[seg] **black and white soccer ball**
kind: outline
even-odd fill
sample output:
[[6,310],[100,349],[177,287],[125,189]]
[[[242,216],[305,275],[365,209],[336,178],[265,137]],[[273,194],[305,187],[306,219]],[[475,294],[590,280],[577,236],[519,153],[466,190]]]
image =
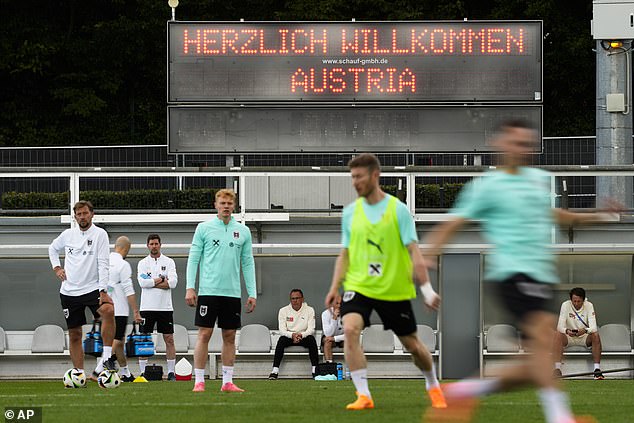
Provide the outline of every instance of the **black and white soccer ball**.
[[119,387],[121,384],[121,380],[117,372],[109,370],[103,370],[99,375],[97,379],[98,385],[102,388],[110,389]]
[[63,377],[63,383],[66,388],[77,388],[86,387],[86,376],[84,372],[77,368],[73,368],[66,371]]

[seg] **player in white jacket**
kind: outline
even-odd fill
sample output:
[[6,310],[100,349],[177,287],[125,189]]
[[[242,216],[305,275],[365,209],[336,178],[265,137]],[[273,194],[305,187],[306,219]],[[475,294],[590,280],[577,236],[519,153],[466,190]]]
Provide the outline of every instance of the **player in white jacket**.
[[325,362],[333,362],[333,347],[343,348],[344,337],[345,338],[340,310],[341,304],[341,298],[337,298],[333,306],[323,311],[321,316],[323,333],[321,340],[322,351],[323,351]]
[[[142,289],[140,307],[140,313],[143,320],[142,333],[151,333],[156,325],[158,333],[162,333],[166,346],[166,354],[168,374],[167,379],[175,382],[175,359],[176,355],[174,342],[173,311],[171,290],[176,287],[178,280],[174,260],[165,255],[161,254],[161,237],[157,234],[149,234],[147,238],[147,244],[150,254],[138,263],[137,272],[137,279]],[[139,359],[140,370],[143,374],[147,363],[147,359]]]
[[596,317],[594,307],[592,303],[586,299],[586,293],[584,289],[580,287],[575,287],[569,293],[570,299],[562,303],[560,311],[554,343],[554,350],[555,368],[554,372],[555,376],[561,376],[562,360],[564,349],[571,346],[581,346],[585,348],[591,348],[594,364],[594,380],[602,380],[604,377],[600,369],[600,364],[602,349],[601,342],[598,331]]
[[[60,298],[69,333],[69,352],[74,367],[83,371],[84,367],[84,355],[82,343],[82,325],[86,324],[85,307],[89,308],[95,318],[101,318],[101,334],[103,341],[103,353],[95,372],[99,373],[105,367],[114,371],[114,361],[110,360],[115,326],[113,302],[107,292],[109,273],[109,244],[108,235],[105,230],[92,224],[94,213],[93,205],[88,201],[78,201],[73,208],[76,226],[65,230],[49,245],[49,258],[55,275],[62,282],[60,288]],[[61,266],[60,255],[61,251],[65,253],[64,266]]]

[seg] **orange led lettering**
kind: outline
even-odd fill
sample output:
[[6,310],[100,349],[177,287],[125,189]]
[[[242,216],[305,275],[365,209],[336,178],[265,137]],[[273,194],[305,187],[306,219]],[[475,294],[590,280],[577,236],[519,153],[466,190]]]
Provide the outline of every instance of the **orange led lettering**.
[[[379,69],[374,68],[370,68],[366,70],[367,76],[367,93],[371,93],[374,87],[376,87],[377,91],[381,93],[384,91],[379,83],[383,80],[384,73]],[[373,76],[373,74],[377,74],[377,76]]]
[[260,29],[259,32],[259,37],[260,41],[259,46],[261,55],[262,54],[276,54],[278,50],[274,49],[267,49],[265,46],[264,42],[265,38],[265,34],[264,30]]
[[467,47],[467,37],[465,36],[466,32],[464,28],[459,32],[454,32],[454,30],[450,28],[449,35],[449,53],[453,53],[456,52],[455,45],[454,47],[455,40],[460,40],[461,44],[461,48],[460,52],[465,54]]
[[321,44],[322,48],[321,54],[327,54],[327,30],[325,29],[322,30],[322,38],[320,39],[315,39],[314,29],[310,29],[310,52],[311,54],[315,53],[315,44]]
[[511,54],[512,50],[512,44],[516,44],[519,53],[524,53],[524,31],[521,27],[519,30],[519,34],[517,37],[513,36],[510,29],[507,29],[507,53]]
[[348,42],[346,36],[346,30],[342,28],[342,48],[341,52],[342,54],[347,52],[347,50],[352,50],[352,52],[357,53],[358,53],[359,44],[358,41],[358,31],[356,28],[354,31],[354,38],[352,42]]
[[384,49],[379,48],[379,39],[378,30],[374,28],[373,33],[373,52],[376,54],[389,54],[390,52],[389,48],[382,48]]
[[203,44],[202,54],[207,55],[220,54],[220,49],[211,49],[207,47],[217,43],[217,39],[209,37],[212,35],[218,34],[220,30],[214,29],[207,29],[203,31],[203,41],[202,46]]
[[388,74],[388,86],[385,91],[389,93],[395,93],[398,91],[397,90],[394,86],[394,75],[397,70],[398,69],[392,68],[387,68],[386,70]]
[[473,53],[474,40],[478,40],[480,43],[480,53],[486,53],[485,44],[485,38],[486,34],[484,29],[482,29],[478,32],[474,32],[473,30],[469,29],[468,38],[468,44],[467,53]]
[[289,31],[288,29],[281,29],[279,30],[280,36],[280,48],[279,53],[282,54],[286,54],[288,53],[287,44],[287,35]]
[[[329,76],[331,81],[331,85],[329,86],[330,90],[334,93],[339,93],[343,92],[346,88],[346,83],[343,78],[346,74],[342,68],[334,68],[330,71]],[[336,86],[333,84],[339,84]]]
[[[397,42],[398,38],[397,35],[397,31],[396,29],[392,29],[392,53],[397,54],[406,54],[410,53],[410,50],[406,48],[402,49],[397,47]],[[412,30],[412,34],[416,33],[414,32],[416,31]]]
[[303,87],[303,91],[304,93],[308,92],[308,79],[305,72],[300,68],[298,68],[291,77],[291,92],[295,93],[298,86],[299,87]]
[[322,93],[326,90],[327,86],[327,69],[325,68],[322,69],[322,78],[321,87],[318,88],[315,84],[315,69],[311,67],[310,72],[310,90],[314,93]]
[[[432,52],[438,54],[442,54],[446,52],[447,46],[447,36],[444,30],[440,29],[434,29],[431,34],[430,39],[430,45]],[[442,34],[442,37],[438,37],[437,34]],[[438,41],[438,38],[441,38],[441,42]]]
[[494,34],[504,33],[504,29],[500,28],[489,28],[487,31],[487,54],[497,54],[506,52],[504,48],[495,48],[494,45],[501,45],[503,40],[499,38],[495,38]]
[[238,39],[239,35],[234,31],[236,30],[224,29],[221,32],[221,44],[222,54],[226,54],[229,48],[234,54],[239,54],[239,50],[233,45]]
[[304,30],[302,29],[296,29],[298,30],[293,30],[293,32],[291,32],[291,51],[296,54],[304,54],[309,47],[306,43],[302,49],[298,48],[299,43],[298,40],[298,35],[301,34],[304,38],[305,39],[306,38],[306,34]]
[[189,51],[189,44],[194,44],[196,47],[196,54],[200,54],[201,53],[200,30],[196,30],[196,39],[189,39],[189,34],[188,30],[184,30],[183,33],[183,53],[188,55]]
[[425,28],[420,34],[416,34],[416,30],[412,30],[411,33],[411,53],[415,53],[418,46],[419,47],[420,47],[421,52],[425,53],[429,52],[427,48],[420,42],[421,38],[428,32]]
[[246,29],[241,31],[242,33],[251,34],[250,36],[245,43],[241,46],[240,50],[241,54],[248,55],[254,55],[258,54],[258,50],[256,49],[251,49],[247,48],[255,39],[257,35],[258,31],[255,29]]
[[371,51],[369,47],[369,34],[371,33],[371,29],[362,29],[361,31],[363,39],[363,46],[360,53],[367,54],[371,53]]
[[348,71],[352,73],[354,76],[353,81],[353,85],[354,93],[358,93],[359,91],[359,73],[365,72],[365,69],[361,68],[349,68]]
[[405,87],[409,87],[410,91],[415,94],[416,90],[416,76],[406,67],[399,76],[399,93],[403,93],[405,91]]

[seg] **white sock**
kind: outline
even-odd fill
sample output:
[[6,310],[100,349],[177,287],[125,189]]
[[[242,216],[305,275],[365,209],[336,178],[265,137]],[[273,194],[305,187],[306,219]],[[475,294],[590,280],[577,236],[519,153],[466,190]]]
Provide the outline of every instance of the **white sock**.
[[427,371],[422,371],[424,378],[425,376],[426,389],[428,390],[432,388],[437,387],[439,386],[439,382],[436,375],[435,366],[432,364],[431,370]]
[[195,374],[195,382],[196,384],[205,382],[204,378],[205,370],[204,368],[202,369],[195,368],[194,370]]
[[561,370],[562,366],[562,362],[555,362],[555,369],[557,369]]
[[363,368],[350,372],[352,380],[357,392],[362,395],[364,395],[371,399],[371,396],[368,385],[367,376],[367,368]]
[[120,375],[125,376],[130,376],[131,374],[129,370],[128,366],[122,366],[119,371]]
[[567,394],[554,388],[543,388],[538,391],[545,417],[546,423],[555,423],[565,421],[573,421],[573,417],[568,400]]
[[316,370],[316,366],[312,366],[312,373],[314,374]]
[[139,361],[140,373],[144,373],[147,365],[148,361],[147,359],[139,359]]
[[272,369],[272,373],[277,374],[279,373],[279,367],[273,367]]
[[596,363],[595,361],[594,366],[594,370],[600,369],[600,363]]
[[168,359],[167,362],[168,373],[174,373],[175,371],[175,364],[176,360],[175,359],[171,360]]
[[232,379],[234,370],[234,366],[226,366],[222,365],[222,371],[223,385],[227,383],[232,383]]
[[103,346],[102,359],[105,360],[109,359],[112,355],[112,346]]
[[103,361],[103,357],[97,360],[97,366],[96,366],[94,371],[99,374],[100,373],[104,370]]
[[500,382],[499,379],[467,379],[451,384],[446,385],[446,393],[447,397],[457,399],[483,396],[495,392],[499,389]]

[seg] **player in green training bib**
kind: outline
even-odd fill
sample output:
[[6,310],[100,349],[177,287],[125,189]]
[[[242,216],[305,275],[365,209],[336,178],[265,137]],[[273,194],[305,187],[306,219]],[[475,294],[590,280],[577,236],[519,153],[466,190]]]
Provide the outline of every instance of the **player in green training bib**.
[[360,198],[344,209],[342,219],[342,240],[343,248],[336,261],[331,287],[325,301],[327,307],[332,307],[339,298],[339,288],[342,281],[344,290],[341,309],[346,340],[344,345],[345,359],[351,371],[351,376],[357,392],[357,400],[346,406],[348,410],[374,409],[374,403],[367,383],[367,364],[360,342],[361,331],[370,324],[370,314],[375,309],[383,322],[385,328],[393,330],[404,346],[411,354],[415,364],[422,371],[433,407],[444,408],[446,404],[439,385],[431,355],[417,336],[417,328],[410,300],[416,297],[414,278],[419,282],[426,305],[434,309],[438,308],[440,299],[433,289],[421,254],[417,244],[418,240],[413,219],[406,206],[394,197],[383,192],[379,186],[380,163],[374,154],[363,153],[349,162],[353,184]]

